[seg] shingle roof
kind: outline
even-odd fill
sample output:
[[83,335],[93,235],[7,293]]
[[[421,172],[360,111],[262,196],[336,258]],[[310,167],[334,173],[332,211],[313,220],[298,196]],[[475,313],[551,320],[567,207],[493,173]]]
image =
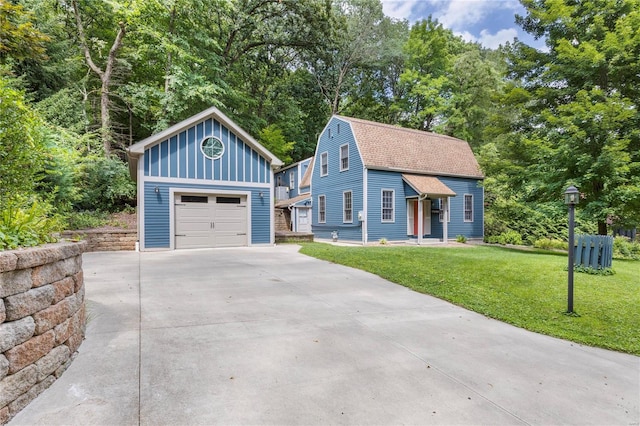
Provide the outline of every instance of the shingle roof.
[[292,205],[309,198],[311,197],[311,193],[305,193],[289,199],[279,200],[274,204],[275,209],[276,208],[284,208]]
[[470,147],[467,142],[453,137],[348,117],[335,116],[339,119],[350,123],[359,149],[361,153],[365,166],[369,168],[395,170],[412,173],[435,175],[469,177],[482,179],[484,176]]
[[303,188],[308,187],[311,185],[311,177],[313,173],[314,157],[311,157],[309,165],[299,185],[299,188]]
[[456,193],[436,177],[432,176],[419,175],[403,174],[402,176],[403,180],[409,184],[417,193],[435,197],[442,196],[456,196]]

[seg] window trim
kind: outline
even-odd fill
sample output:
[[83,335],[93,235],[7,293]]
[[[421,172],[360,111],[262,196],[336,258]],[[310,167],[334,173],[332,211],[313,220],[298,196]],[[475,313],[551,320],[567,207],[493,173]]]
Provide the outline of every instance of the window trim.
[[[463,201],[463,221],[467,223],[471,223],[474,222],[473,199],[473,194],[464,194]],[[470,199],[470,208],[471,209],[467,210],[467,197],[471,198]],[[467,219],[467,214],[469,210],[471,219]]]
[[[329,175],[328,174],[328,153],[327,151],[320,153],[320,175],[321,177]],[[326,171],[322,169],[326,168]]]
[[[353,194],[352,190],[345,190],[347,191],[343,191],[343,223],[353,223]],[[349,209],[345,208],[347,207],[346,198],[346,194],[349,194]],[[347,218],[347,211],[349,214],[349,218]]]
[[[339,149],[340,163],[340,172],[347,171],[349,170],[349,145],[347,142],[346,144],[340,145]],[[346,155],[347,156],[343,157],[343,148],[346,147]],[[345,168],[343,164],[346,159],[346,166]]]
[[290,190],[294,190],[295,188],[295,174],[293,170],[292,169],[289,173],[289,186]]
[[[443,200],[444,199],[440,198],[438,200],[439,218],[439,222],[443,222],[444,217],[444,212],[442,208]],[[449,199],[447,203],[447,223],[451,223],[451,200]]]
[[326,223],[326,195],[318,195],[318,223]]
[[[381,223],[395,223],[395,189],[383,188],[381,190]],[[384,206],[384,196],[385,192],[391,192],[391,219],[385,219],[384,216],[385,207]]]

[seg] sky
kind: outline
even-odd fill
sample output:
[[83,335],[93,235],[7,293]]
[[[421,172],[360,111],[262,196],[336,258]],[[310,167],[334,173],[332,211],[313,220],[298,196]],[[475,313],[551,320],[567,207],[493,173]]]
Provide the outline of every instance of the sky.
[[533,47],[544,48],[544,41],[534,39],[515,23],[515,14],[525,15],[524,9],[518,0],[382,0],[384,15],[398,19],[406,19],[411,23],[424,19],[430,15],[447,28],[468,41],[478,42],[488,48],[496,48],[500,45],[512,41],[516,37],[521,41]]

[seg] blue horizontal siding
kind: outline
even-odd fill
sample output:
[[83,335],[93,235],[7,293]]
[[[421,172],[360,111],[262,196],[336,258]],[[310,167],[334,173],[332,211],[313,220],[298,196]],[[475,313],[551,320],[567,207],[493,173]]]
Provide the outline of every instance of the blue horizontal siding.
[[[198,189],[251,192],[251,244],[267,244],[271,242],[272,231],[271,226],[270,192],[268,188],[258,188],[242,186],[227,186],[221,187],[214,185],[185,184],[154,182],[145,182],[143,191],[144,201],[144,214],[145,248],[170,248],[170,209],[174,207],[169,195],[170,188],[181,191],[181,190]],[[157,186],[158,192],[154,192]]]
[[[367,171],[368,179],[368,241],[376,241],[384,238],[390,241],[407,240],[407,217],[406,200],[405,185],[402,178],[401,173],[375,170],[371,170]],[[394,202],[394,222],[382,222],[382,189],[387,190],[393,190],[395,195]]]
[[[236,134],[216,120],[209,118],[190,127],[146,149],[144,155],[144,175],[152,177],[174,177],[196,179],[206,181],[229,181],[263,183],[270,183],[270,161],[248,145]],[[214,136],[221,140],[225,148],[222,156],[218,159],[213,160],[204,156],[200,148],[201,141],[208,136]]]
[[[362,241],[362,223],[358,221],[358,212],[363,210],[363,164],[355,140],[354,136],[348,123],[335,117],[333,117],[319,138],[318,146],[314,158],[311,192],[313,196],[312,232],[318,238],[330,239],[332,231],[337,231],[341,240]],[[343,195],[344,191],[352,191],[352,209],[353,223],[343,223]],[[340,145],[349,144],[349,168],[345,171],[340,171]],[[326,195],[326,223],[320,223],[318,216],[318,195]],[[321,155],[324,151],[328,153],[328,172],[327,176],[321,176]],[[338,133],[338,124],[341,129]]]

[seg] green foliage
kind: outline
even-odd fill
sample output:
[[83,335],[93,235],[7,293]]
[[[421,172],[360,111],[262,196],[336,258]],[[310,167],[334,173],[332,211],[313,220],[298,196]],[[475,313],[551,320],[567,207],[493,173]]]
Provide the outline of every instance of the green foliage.
[[511,230],[507,230],[509,231],[504,232],[499,235],[489,236],[485,236],[485,242],[492,244],[498,244],[505,245],[509,244],[514,245],[522,245],[523,241],[521,235],[517,231]]
[[10,87],[8,81],[0,75],[0,206],[6,205],[13,198],[19,194],[28,194],[32,193],[39,173],[43,170],[44,154],[43,140],[41,135],[42,127],[40,120],[26,104],[22,93]]
[[585,266],[579,265],[580,266],[575,266],[574,271],[578,272],[592,275],[609,276],[614,275],[615,271],[611,268],[594,268],[589,266]]
[[106,225],[108,220],[108,215],[106,212],[98,211],[78,211],[69,213],[66,218],[66,228],[70,230],[78,230],[96,228]]
[[461,243],[465,243],[467,242],[467,238],[463,235],[457,235],[456,238],[456,242]]
[[39,31],[33,24],[32,20],[33,16],[20,5],[15,5],[8,1],[0,1],[0,63],[9,57],[19,60],[32,59],[41,59],[46,57],[44,44],[49,41],[49,37]]
[[542,238],[535,241],[533,245],[536,248],[547,250],[568,250],[568,243],[564,241],[558,239],[550,238]]
[[35,198],[17,200],[7,203],[0,211],[0,250],[9,250],[21,247],[30,247],[45,243],[55,242],[57,237],[53,234],[62,230],[63,220],[59,215],[55,214],[52,206],[45,202],[39,201]]
[[625,259],[640,260],[640,242],[636,241],[632,241],[628,238],[623,236],[617,236],[614,238],[613,249],[613,257],[616,259]]
[[108,158],[100,157],[87,157],[83,162],[80,179],[81,183],[79,190],[79,199],[75,205],[75,209],[86,210],[119,211],[127,207],[135,205],[136,189],[135,183],[130,178],[127,165],[117,158],[113,157]]
[[259,134],[259,140],[261,144],[286,164],[292,161],[291,153],[294,146],[294,142],[287,142],[284,137],[281,129],[276,125],[272,124],[264,128]]

